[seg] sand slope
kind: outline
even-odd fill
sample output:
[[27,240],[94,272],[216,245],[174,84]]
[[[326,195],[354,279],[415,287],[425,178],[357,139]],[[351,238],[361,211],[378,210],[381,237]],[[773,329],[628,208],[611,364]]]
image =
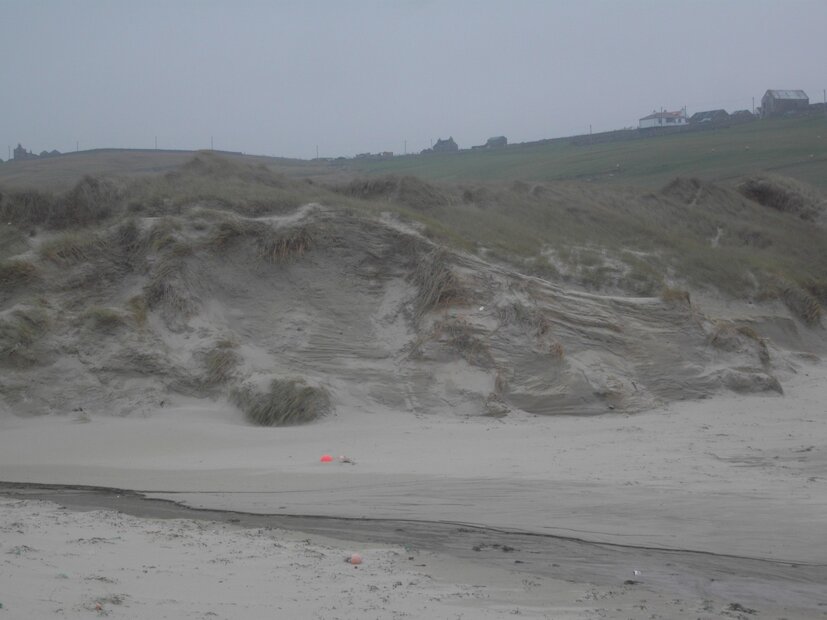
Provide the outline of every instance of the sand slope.
[[[787,368],[750,325],[709,320],[681,294],[673,298],[625,298],[583,293],[486,263],[479,258],[447,252],[410,229],[312,205],[284,215],[250,218],[194,205],[178,217],[136,219],[90,236],[34,239],[39,246],[19,258],[32,263],[38,276],[30,285],[4,289],[0,314],[0,410],[16,414],[67,413],[80,408],[91,414],[140,415],[153,411],[173,393],[221,398],[241,389],[265,399],[272,380],[299,380],[328,391],[332,407],[499,416],[514,411],[548,414],[587,414],[640,410],[679,399],[704,397],[724,389],[746,392],[783,390],[776,375]],[[796,332],[796,323],[787,317],[789,331]]]

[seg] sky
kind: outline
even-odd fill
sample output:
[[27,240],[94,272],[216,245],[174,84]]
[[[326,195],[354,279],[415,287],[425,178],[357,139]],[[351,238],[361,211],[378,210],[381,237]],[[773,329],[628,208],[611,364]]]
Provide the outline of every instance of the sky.
[[502,134],[512,143],[630,127],[653,110],[751,109],[767,89],[804,89],[813,101],[822,101],[827,82],[827,0],[303,0],[299,1],[81,0],[0,0],[0,159],[19,142],[32,151],[104,148],[155,148],[186,149],[211,148],[257,154],[304,158],[341,156],[380,151],[417,152],[451,135],[463,149]]

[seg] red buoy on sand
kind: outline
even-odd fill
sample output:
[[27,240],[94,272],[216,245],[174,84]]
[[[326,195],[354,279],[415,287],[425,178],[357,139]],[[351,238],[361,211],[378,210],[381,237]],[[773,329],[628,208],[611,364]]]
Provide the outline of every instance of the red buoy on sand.
[[362,556],[358,553],[354,553],[348,558],[348,562],[353,565],[358,565],[362,563]]
[[331,462],[333,461],[333,457],[329,454],[325,454],[321,456],[320,461],[324,463]]

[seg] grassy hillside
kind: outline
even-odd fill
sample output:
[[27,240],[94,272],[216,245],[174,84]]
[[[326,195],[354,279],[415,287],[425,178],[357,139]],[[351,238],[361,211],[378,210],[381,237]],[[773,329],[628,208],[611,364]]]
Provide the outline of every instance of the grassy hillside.
[[7,249],[0,257],[13,256],[26,236],[41,226],[51,229],[84,228],[123,213],[155,217],[176,214],[195,205],[231,210],[254,217],[269,213],[283,213],[312,202],[375,216],[391,213],[421,229],[431,239],[493,260],[505,262],[524,272],[604,292],[621,291],[637,295],[657,295],[665,287],[713,288],[733,297],[757,299],[781,298],[795,306],[797,313],[817,323],[821,304],[827,303],[827,256],[822,250],[827,242],[827,202],[822,191],[781,176],[719,184],[688,178],[678,179],[656,190],[573,181],[534,183],[508,181],[429,183],[415,177],[380,176],[335,183],[294,179],[263,166],[204,152],[174,171],[113,182],[87,177],[71,190],[63,193],[11,190],[0,185],[0,233]]
[[761,121],[701,132],[677,134],[612,143],[578,146],[566,141],[509,146],[505,149],[403,157],[377,161],[353,161],[348,164],[349,169],[360,173],[413,175],[432,180],[517,180],[544,181],[574,179],[590,180],[619,184],[660,187],[676,176],[693,176],[718,181],[758,172],[777,171],[817,186],[827,187],[827,119],[820,117]]
[[[519,180],[530,181],[581,180],[616,185],[632,185],[653,188],[661,187],[677,176],[692,176],[711,181],[727,180],[754,173],[775,172],[827,189],[827,119],[819,117],[756,122],[701,132],[670,135],[602,144],[577,145],[568,140],[516,145],[489,151],[464,151],[454,154],[398,157],[388,160],[341,160],[329,162],[220,153],[223,158],[240,163],[259,165],[288,176],[335,182],[362,175],[411,175],[430,180]],[[0,187],[29,187],[57,191],[66,190],[85,175],[133,177],[168,172],[190,160],[196,152],[114,149],[102,149],[68,154],[61,157],[0,164]]]
[[[102,176],[139,177],[172,171],[192,159],[198,153],[193,151],[118,149],[98,149],[65,154],[58,157],[20,161],[11,161],[0,164],[0,185],[8,188],[35,187],[41,190],[60,191],[68,189],[85,175]],[[309,161],[227,153],[215,153],[228,160],[256,165],[264,165],[298,177],[318,172],[321,166]]]

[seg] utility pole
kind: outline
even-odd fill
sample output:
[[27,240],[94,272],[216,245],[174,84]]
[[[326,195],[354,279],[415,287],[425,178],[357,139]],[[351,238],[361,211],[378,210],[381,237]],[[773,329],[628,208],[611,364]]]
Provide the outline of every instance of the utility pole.
[[755,98],[753,95],[752,100],[752,111],[753,117],[755,114]]
[[211,136],[210,141],[211,141],[211,145],[210,149],[211,151],[214,150],[213,143],[213,136]]
[[11,147],[9,144],[8,149],[8,159],[11,160]]

